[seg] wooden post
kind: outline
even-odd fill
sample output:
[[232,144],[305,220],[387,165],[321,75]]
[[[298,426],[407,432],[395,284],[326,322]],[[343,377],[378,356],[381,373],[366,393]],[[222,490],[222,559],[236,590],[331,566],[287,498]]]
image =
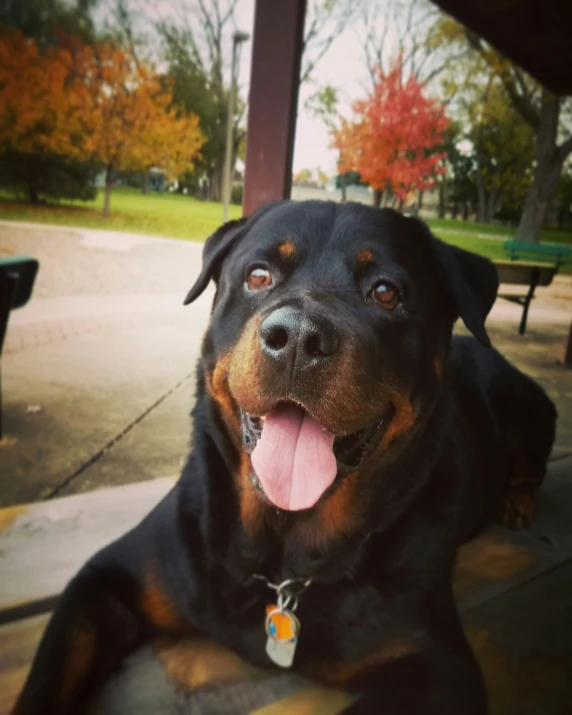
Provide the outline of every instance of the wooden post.
[[306,0],[256,0],[247,138],[247,147],[243,211],[245,215],[249,215],[266,202],[290,197],[293,153],[295,132]]

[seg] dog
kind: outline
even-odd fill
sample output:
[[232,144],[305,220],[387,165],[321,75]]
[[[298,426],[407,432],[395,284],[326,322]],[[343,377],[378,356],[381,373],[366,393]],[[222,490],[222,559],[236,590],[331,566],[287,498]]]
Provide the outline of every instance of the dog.
[[[184,303],[194,302],[214,279],[216,291],[198,369],[192,452],[176,486],[136,528],[92,558],[66,588],[48,626],[14,713],[20,715],[81,713],[90,697],[129,653],[159,634],[201,635],[230,648],[256,665],[291,667],[317,681],[346,688],[357,695],[345,712],[391,715],[484,715],[489,707],[481,673],[463,632],[452,594],[452,572],[458,546],[496,518],[515,528],[527,527],[533,518],[534,494],[543,478],[554,438],[556,410],[541,388],[492,349],[484,322],[496,298],[498,279],[491,261],[437,240],[422,221],[388,210],[347,203],[283,201],[267,205],[248,218],[226,223],[205,242],[202,270]],[[452,337],[454,322],[460,317],[472,336]]]

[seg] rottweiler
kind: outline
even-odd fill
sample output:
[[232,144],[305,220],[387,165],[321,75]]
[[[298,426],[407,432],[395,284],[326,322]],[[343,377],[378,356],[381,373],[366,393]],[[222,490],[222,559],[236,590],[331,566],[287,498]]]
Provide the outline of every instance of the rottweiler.
[[[202,271],[184,302],[195,301],[213,278],[217,287],[198,367],[191,454],[176,486],[137,527],[93,557],[67,586],[48,626],[14,713],[20,715],[81,713],[92,694],[131,651],[160,634],[197,634],[223,644],[258,666],[288,666],[320,682],[344,687],[357,694],[346,712],[391,715],[483,715],[489,706],[481,672],[465,637],[452,595],[452,572],[458,546],[496,518],[517,529],[532,523],[535,492],[544,476],[555,433],[556,410],[541,388],[492,349],[484,321],[496,298],[498,279],[491,261],[437,240],[422,221],[388,210],[347,203],[283,201],[267,205],[250,217],[224,224],[204,244]],[[459,316],[472,336],[452,337],[453,325]]]

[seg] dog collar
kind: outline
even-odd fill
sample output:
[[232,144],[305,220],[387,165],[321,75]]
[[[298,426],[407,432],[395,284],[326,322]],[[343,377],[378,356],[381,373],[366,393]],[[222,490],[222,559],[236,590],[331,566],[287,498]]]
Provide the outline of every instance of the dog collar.
[[266,652],[269,658],[277,665],[284,668],[290,667],[293,663],[301,625],[295,614],[301,594],[310,586],[312,579],[288,579],[278,584],[273,584],[265,576],[254,574],[253,578],[264,581],[266,586],[276,592],[276,603],[268,605],[266,609],[265,630],[267,635]]

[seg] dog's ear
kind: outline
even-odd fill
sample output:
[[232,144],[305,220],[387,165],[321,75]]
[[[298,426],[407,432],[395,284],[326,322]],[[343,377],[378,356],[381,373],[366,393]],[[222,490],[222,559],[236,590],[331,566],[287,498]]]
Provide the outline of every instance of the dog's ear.
[[206,288],[211,278],[217,281],[220,274],[222,263],[228,254],[241,237],[246,234],[255,223],[263,216],[271,211],[274,207],[288,202],[282,200],[267,203],[255,211],[252,216],[226,222],[207,239],[203,248],[202,261],[202,270],[195,283],[188,293],[183,304],[188,305],[201,295]]
[[446,291],[452,300],[455,316],[461,318],[469,331],[486,347],[492,346],[485,327],[485,320],[496,299],[498,287],[498,275],[494,264],[489,260],[481,256],[447,244],[433,237],[434,252],[440,276]]
[[228,221],[215,231],[205,242],[202,257],[202,269],[195,283],[188,293],[184,301],[184,305],[190,304],[203,293],[212,278],[217,280],[222,261],[242,234],[245,226],[249,219],[245,217],[240,219]]

